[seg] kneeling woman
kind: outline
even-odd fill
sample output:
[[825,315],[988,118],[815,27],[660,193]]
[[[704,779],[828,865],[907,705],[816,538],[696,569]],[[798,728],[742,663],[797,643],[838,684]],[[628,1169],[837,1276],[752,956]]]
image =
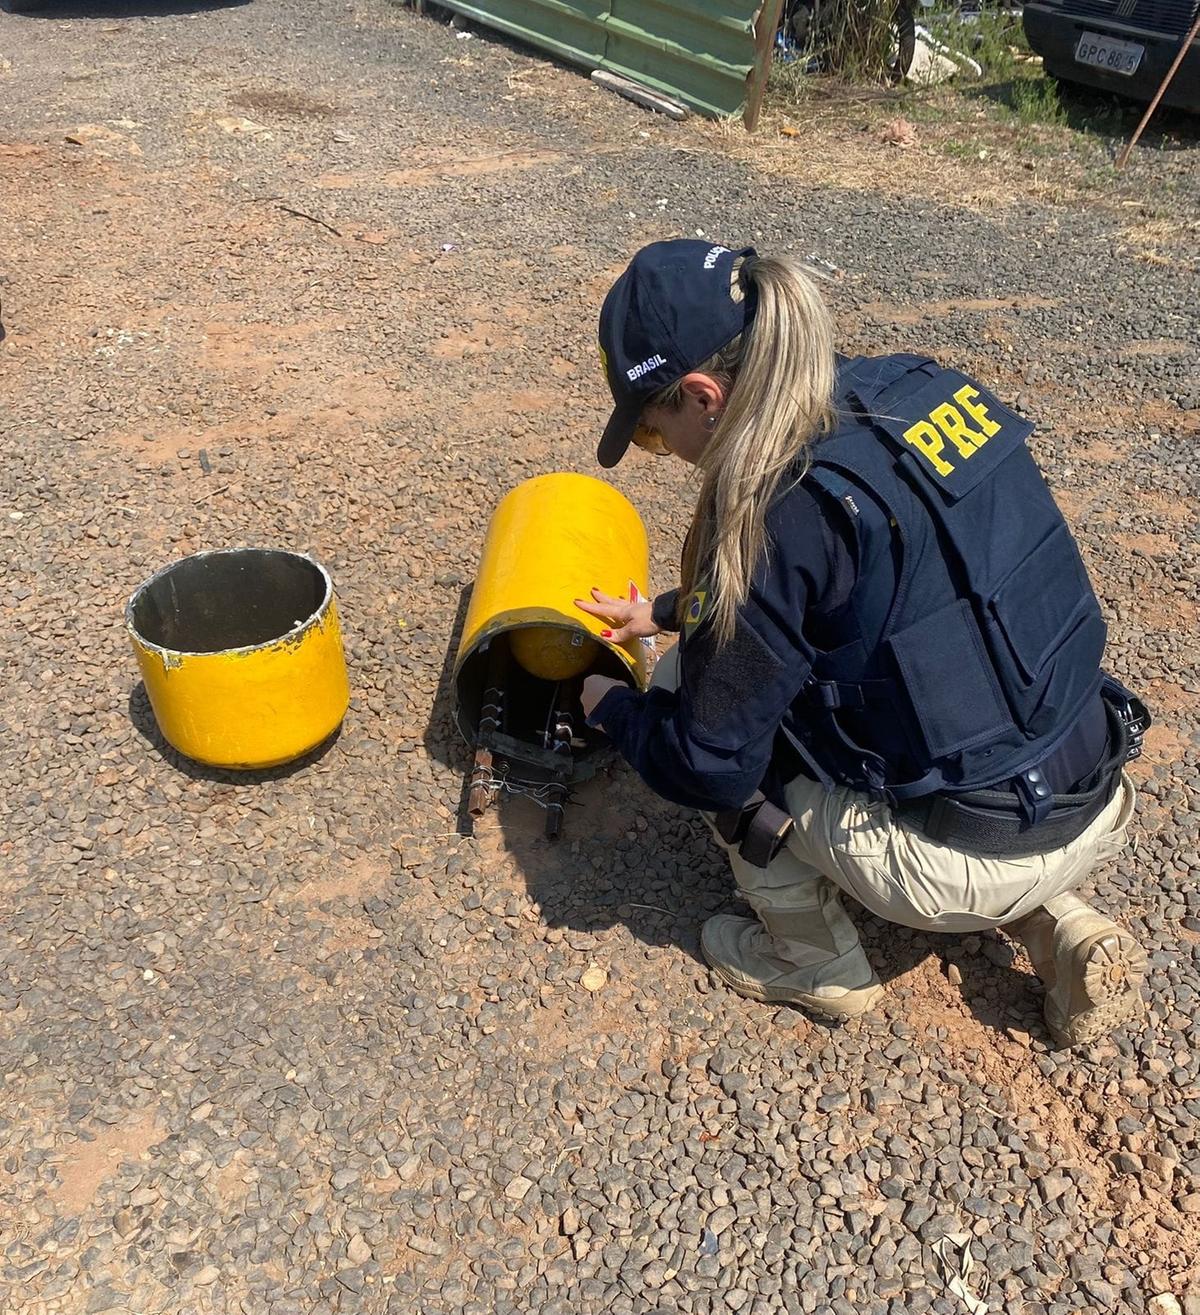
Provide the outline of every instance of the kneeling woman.
[[[846,359],[835,354],[831,319],[812,281],[791,261],[684,239],[645,247],[605,298],[599,338],[615,409],[598,448],[600,464],[612,467],[632,445],[693,464],[702,476],[677,592],[638,606],[597,594],[579,606],[611,621],[614,641],[667,629],[682,631],[644,696],[597,676],[585,683],[584,708],[657,794],[710,814],[741,815],[749,834],[725,827],[735,879],[758,919],[718,915],[704,924],[701,947],[716,973],[740,994],[845,1019],[873,1007],[883,990],[839,901],[843,891],[888,921],[944,933],[1004,927],[1023,941],[1046,988],[1046,1022],[1059,1044],[1088,1042],[1137,1015],[1146,956],[1129,934],[1072,894],[1098,863],[1118,853],[1134,803],[1123,767],[1144,724],[1144,709],[1100,669],[1106,628],[1075,544],[1026,446],[1032,427],[968,377],[917,355]],[[763,843],[763,820],[784,818],[785,843]],[[768,802],[752,820],[748,804],[764,795]]]

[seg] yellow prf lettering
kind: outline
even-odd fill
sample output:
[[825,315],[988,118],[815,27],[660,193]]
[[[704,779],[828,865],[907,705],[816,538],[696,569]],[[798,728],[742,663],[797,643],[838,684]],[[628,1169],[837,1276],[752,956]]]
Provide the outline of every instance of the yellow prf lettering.
[[943,477],[952,473],[954,467],[942,458],[940,454],[944,448],[944,440],[938,429],[928,420],[921,420],[904,431],[904,439],[919,450],[933,466],[937,473]]
[[953,394],[954,398],[976,422],[986,437],[991,437],[1000,431],[1001,425],[990,419],[987,408],[976,401],[980,395],[978,390],[970,385],[965,385]]
[[952,403],[947,402],[941,404],[931,412],[930,418],[957,449],[963,457],[970,457],[978,447],[987,442],[988,435],[972,429],[960,411]]

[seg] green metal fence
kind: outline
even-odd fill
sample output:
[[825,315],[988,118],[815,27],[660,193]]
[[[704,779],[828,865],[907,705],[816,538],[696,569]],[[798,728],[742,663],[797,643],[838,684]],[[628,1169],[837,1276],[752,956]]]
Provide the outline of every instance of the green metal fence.
[[591,70],[603,69],[632,79],[681,102],[704,115],[720,117],[743,113],[749,128],[754,127],[782,0],[569,0],[437,0],[448,9]]

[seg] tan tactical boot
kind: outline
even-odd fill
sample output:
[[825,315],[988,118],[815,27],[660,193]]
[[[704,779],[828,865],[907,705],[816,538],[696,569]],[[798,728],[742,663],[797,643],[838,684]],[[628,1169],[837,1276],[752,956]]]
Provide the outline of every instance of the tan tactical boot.
[[756,919],[722,914],[709,919],[702,928],[701,949],[717,976],[738,994],[760,1001],[793,1004],[832,1019],[854,1018],[874,1007],[884,992],[861,947],[855,927],[842,908],[836,886],[815,874],[802,880],[781,883],[778,859],[766,872],[738,862],[734,867],[739,886],[760,917]]
[[1047,990],[1044,1008],[1046,1023],[1058,1047],[1089,1044],[1138,1016],[1144,1010],[1140,989],[1147,967],[1147,955],[1131,934],[1069,892],[1051,900],[1020,921],[1005,928],[1021,940]]

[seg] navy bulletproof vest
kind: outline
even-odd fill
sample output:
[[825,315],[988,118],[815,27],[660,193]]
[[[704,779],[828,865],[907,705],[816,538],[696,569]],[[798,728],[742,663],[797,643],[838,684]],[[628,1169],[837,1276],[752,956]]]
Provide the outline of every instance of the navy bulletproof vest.
[[836,432],[815,444],[806,481],[852,527],[858,578],[844,607],[821,620],[822,640],[803,710],[785,730],[815,773],[861,790],[886,791],[893,799],[997,785],[1046,760],[1097,696],[1106,629],[1077,547],[1025,443],[1033,427],[968,377],[917,355],[849,360],[838,373],[843,420]]

